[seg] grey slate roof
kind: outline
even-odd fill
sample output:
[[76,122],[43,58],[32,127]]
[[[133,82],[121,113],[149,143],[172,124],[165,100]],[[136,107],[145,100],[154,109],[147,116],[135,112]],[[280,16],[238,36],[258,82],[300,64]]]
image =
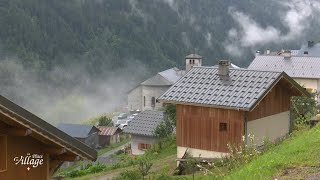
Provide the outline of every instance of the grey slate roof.
[[[68,124],[62,123],[60,124],[56,127],[69,135],[73,137],[80,138],[84,138],[88,137],[90,132],[93,128],[97,129],[95,126],[91,125],[73,124]],[[96,130],[98,131],[100,130]]]
[[309,47],[308,48],[307,44],[302,45],[302,46],[298,53],[299,56],[304,56],[304,52],[306,51],[308,52],[307,56],[318,56],[319,58],[320,54],[320,43],[316,43],[316,44],[313,45],[315,46]]
[[196,59],[200,59],[203,57],[197,54],[190,54],[185,57],[186,58],[191,58]]
[[136,116],[124,130],[125,133],[140,135],[147,136],[153,136],[153,132],[156,127],[164,120],[164,112],[162,111],[151,111],[147,110],[140,113]]
[[248,69],[264,70],[268,71],[272,70],[273,71],[282,71],[286,72],[289,76],[296,78],[320,78],[320,57],[300,56],[293,56],[289,59],[288,57],[287,59],[282,56],[277,56],[259,55],[261,56],[256,56],[255,58],[249,66]]
[[215,67],[194,67],[176,83],[157,99],[160,101],[167,103],[197,104],[197,105],[236,109],[251,110],[254,106],[275,83],[284,75],[297,87],[301,87],[284,73],[279,72],[261,71],[242,69],[230,69],[229,74],[229,79],[225,77],[221,77],[217,74],[219,69]]
[[182,76],[183,72],[178,69],[174,67],[174,68],[169,69],[158,73],[154,76],[141,83],[141,85],[158,86],[169,86],[173,84]]
[[[230,64],[230,68],[240,68],[240,67],[232,63]],[[214,65],[213,67],[218,67],[220,65],[216,64],[218,65]]]

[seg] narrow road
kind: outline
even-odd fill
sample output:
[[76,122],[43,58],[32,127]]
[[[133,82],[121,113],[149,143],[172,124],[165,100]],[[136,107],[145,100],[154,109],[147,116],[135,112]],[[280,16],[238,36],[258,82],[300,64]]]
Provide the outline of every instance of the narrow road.
[[122,149],[129,145],[130,142],[129,142],[125,144],[113,149],[109,151],[104,154],[100,155],[99,158],[102,157],[104,158],[109,157],[113,154]]

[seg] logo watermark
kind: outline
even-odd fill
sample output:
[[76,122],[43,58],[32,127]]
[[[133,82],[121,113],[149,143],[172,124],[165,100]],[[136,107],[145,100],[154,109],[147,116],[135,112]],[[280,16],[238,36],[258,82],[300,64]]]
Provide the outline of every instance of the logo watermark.
[[26,156],[19,156],[13,158],[15,159],[13,159],[15,163],[15,165],[28,165],[27,169],[29,172],[31,168],[29,167],[36,168],[39,166],[43,165],[44,162],[43,155],[36,154],[32,154],[32,155],[29,153],[28,152]]

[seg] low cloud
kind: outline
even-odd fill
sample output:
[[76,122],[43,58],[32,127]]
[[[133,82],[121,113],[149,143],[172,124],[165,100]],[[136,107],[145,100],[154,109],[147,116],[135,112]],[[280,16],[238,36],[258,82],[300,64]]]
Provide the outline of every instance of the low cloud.
[[73,64],[67,67],[56,66],[44,74],[42,74],[34,70],[29,69],[22,66],[19,60],[15,58],[7,58],[0,61],[0,81],[2,85],[1,94],[52,124],[56,124],[60,122],[65,122],[80,123],[90,118],[115,110],[117,107],[126,105],[126,93],[130,88],[134,87],[145,74],[146,70],[142,64],[136,64],[139,62],[130,63],[126,64],[125,68],[110,73],[106,73],[100,77],[91,77],[84,65]]
[[310,23],[310,18],[315,11],[319,11],[320,10],[318,1],[304,1],[294,0],[293,2],[283,1],[277,2],[282,6],[288,10],[283,13],[284,14],[279,17],[284,27],[285,27],[289,30],[285,33],[284,33],[278,28],[270,25],[262,26],[247,14],[241,12],[234,8],[229,8],[229,13],[238,26],[230,29],[228,33],[228,37],[224,43],[224,46],[227,52],[233,56],[241,56],[243,51],[249,49],[258,48],[255,46],[265,45],[269,43],[278,43],[289,42],[296,39],[301,38],[309,27]]

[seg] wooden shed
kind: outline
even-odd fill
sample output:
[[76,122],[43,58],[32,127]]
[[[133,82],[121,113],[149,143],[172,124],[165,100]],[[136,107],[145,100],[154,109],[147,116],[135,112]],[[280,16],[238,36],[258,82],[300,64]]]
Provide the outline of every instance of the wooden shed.
[[75,161],[81,159],[96,160],[97,156],[97,152],[84,144],[63,132],[26,110],[5,98],[0,95],[0,180],[15,180],[19,179],[28,180],[41,180],[50,179],[53,174],[61,165],[64,161]]
[[92,125],[78,124],[72,124],[62,123],[58,125],[57,128],[71,136],[86,144],[87,145],[92,148],[96,148],[99,147],[99,136],[100,130],[96,127]]
[[255,144],[260,145],[265,137],[274,140],[282,137],[289,133],[291,124],[290,117],[290,100],[292,96],[309,96],[311,95],[284,72],[273,72],[242,69],[235,69],[229,68],[230,63],[227,61],[220,61],[218,67],[194,67],[158,99],[160,102],[176,104],[176,113],[177,157],[181,158],[187,150],[192,155],[196,157],[219,158],[229,152],[227,144],[232,144],[236,145],[242,142],[242,136],[247,137],[249,133],[255,135]]
[[96,127],[100,130],[99,135],[99,144],[101,147],[105,147],[111,145],[111,144],[120,142],[120,134],[122,130],[118,127],[99,126],[98,126]]

